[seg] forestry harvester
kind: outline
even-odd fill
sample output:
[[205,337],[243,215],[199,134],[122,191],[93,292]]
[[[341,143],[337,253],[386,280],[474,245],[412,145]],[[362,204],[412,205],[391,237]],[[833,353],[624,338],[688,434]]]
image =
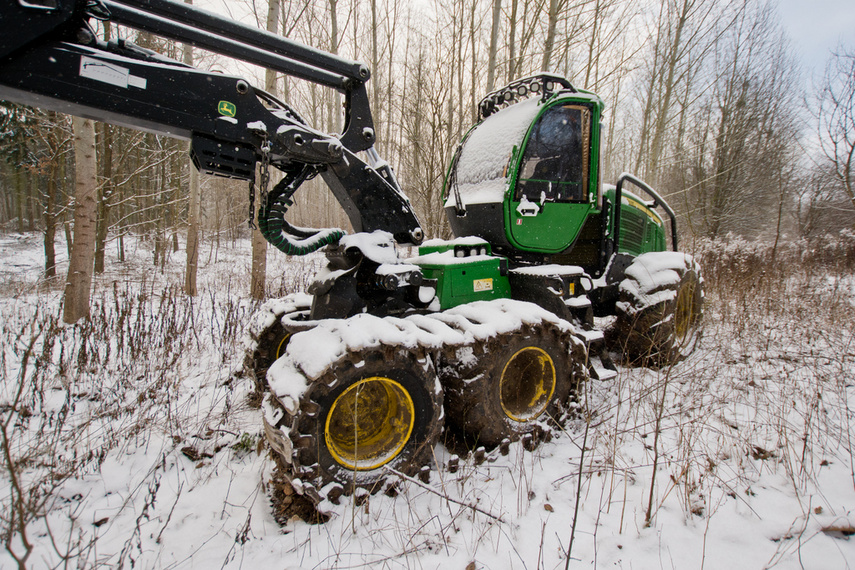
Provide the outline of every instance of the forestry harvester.
[[[189,140],[193,162],[201,172],[249,181],[251,196],[259,172],[258,228],[271,244],[288,255],[304,255],[323,248],[328,263],[307,291],[266,303],[250,325],[247,368],[260,387],[265,438],[279,467],[280,499],[315,505],[361,489],[371,491],[399,476],[429,476],[435,445],[443,432],[466,444],[503,449],[514,439],[533,446],[563,414],[581,381],[615,376],[609,353],[629,361],[667,365],[685,356],[697,341],[703,294],[699,268],[690,256],[678,253],[675,214],[654,190],[630,174],[620,176],[613,187],[602,182],[603,101],[595,94],[574,88],[565,78],[546,73],[517,81],[487,95],[479,105],[479,121],[460,142],[447,173],[442,200],[455,240],[425,240],[420,223],[391,168],[374,150],[376,137],[366,87],[370,72],[365,66],[170,0],[4,0],[0,6],[0,98]],[[237,76],[203,71],[120,39],[107,42],[98,39],[90,20],[104,20],[226,55],[340,91],[346,101],[343,133],[329,134],[312,127],[289,105]],[[348,216],[355,232],[295,227],[284,218],[301,184],[318,175],[324,180]],[[281,171],[282,179],[269,188],[270,168]],[[420,246],[405,259],[397,246]]]

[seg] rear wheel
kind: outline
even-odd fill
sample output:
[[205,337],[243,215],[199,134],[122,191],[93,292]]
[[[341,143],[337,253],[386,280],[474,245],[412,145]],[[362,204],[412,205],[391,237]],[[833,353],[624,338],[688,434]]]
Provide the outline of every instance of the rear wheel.
[[527,326],[513,334],[496,336],[485,343],[451,348],[441,356],[439,372],[446,392],[447,422],[473,443],[488,446],[496,446],[504,439],[516,440],[525,434],[534,432],[546,422],[559,420],[575,382],[581,380],[580,367],[571,366],[574,359],[584,360],[584,355],[570,353],[569,347],[575,346],[570,337],[551,324]]
[[298,415],[292,421],[290,436],[293,449],[294,474],[304,484],[309,484],[319,491],[332,483],[348,494],[358,487],[376,491],[388,475],[387,467],[408,475],[415,475],[423,466],[432,463],[434,447],[442,427],[442,393],[431,362],[422,352],[415,353],[401,348],[373,348],[360,353],[348,355],[331,367],[311,384],[301,399]]
[[700,338],[700,328],[704,294],[700,268],[690,255],[669,252],[657,252],[640,255],[629,267],[620,288],[620,300],[616,305],[617,318],[616,325],[610,335],[612,343],[622,351],[626,360],[639,364],[661,366],[675,363],[689,355],[695,348]]
[[[247,352],[245,360],[245,368],[255,379],[257,392],[259,399],[267,388],[266,377],[268,368],[280,357],[284,354],[292,334],[312,327],[303,323],[308,320],[311,306],[311,298],[304,295],[291,295],[282,299],[279,304],[269,303],[271,309],[263,308],[259,317],[266,317],[268,324],[256,333],[254,346]],[[287,310],[270,310],[283,308]]]

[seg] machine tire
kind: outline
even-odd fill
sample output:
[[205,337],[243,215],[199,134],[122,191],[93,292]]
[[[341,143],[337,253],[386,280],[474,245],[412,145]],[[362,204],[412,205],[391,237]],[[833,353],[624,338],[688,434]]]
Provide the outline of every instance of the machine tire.
[[[337,487],[347,495],[360,487],[373,492],[380,488],[388,475],[387,466],[406,475],[415,475],[433,460],[435,446],[442,428],[442,390],[435,373],[433,364],[423,351],[394,347],[377,347],[344,356],[311,384],[301,399],[297,416],[291,419],[290,435],[293,451],[292,473],[304,487],[308,484],[316,490],[320,499],[324,499],[324,488]],[[369,442],[368,452],[360,454],[359,435]],[[358,416],[353,412],[365,403],[365,414]]]
[[620,287],[620,300],[616,306],[617,321],[610,335],[610,345],[623,353],[624,359],[630,363],[658,367],[670,365],[678,362],[693,352],[701,336],[700,324],[702,319],[704,292],[700,268],[690,255],[670,252],[657,252],[640,255],[629,267]]
[[[460,346],[447,349],[440,355],[439,373],[446,395],[445,404],[449,426],[458,432],[471,444],[492,447],[507,439],[513,441],[529,433],[535,434],[548,422],[561,422],[569,396],[584,375],[584,348],[555,326],[547,323],[528,325],[513,333],[495,336],[486,342]],[[522,381],[530,377],[531,370],[541,378],[536,385]],[[578,359],[580,366],[572,365]]]
[[245,370],[255,381],[257,394],[260,399],[267,388],[266,375],[268,369],[280,356],[284,355],[288,342],[293,334],[310,327],[298,325],[299,321],[307,320],[311,306],[307,304],[301,304],[294,299],[294,310],[288,313],[274,314],[274,321],[258,333],[253,346],[246,354],[244,365]]

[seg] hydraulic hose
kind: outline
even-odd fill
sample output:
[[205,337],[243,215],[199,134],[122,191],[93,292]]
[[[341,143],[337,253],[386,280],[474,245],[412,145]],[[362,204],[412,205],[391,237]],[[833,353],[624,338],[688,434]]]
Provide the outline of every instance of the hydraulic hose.
[[301,184],[317,174],[317,168],[304,164],[299,170],[285,172],[285,177],[267,194],[267,199],[263,200],[259,212],[259,228],[264,238],[276,248],[289,255],[305,255],[328,245],[336,243],[347,233],[340,229],[307,229],[293,226],[285,220],[285,215],[289,207],[293,205],[292,197]]

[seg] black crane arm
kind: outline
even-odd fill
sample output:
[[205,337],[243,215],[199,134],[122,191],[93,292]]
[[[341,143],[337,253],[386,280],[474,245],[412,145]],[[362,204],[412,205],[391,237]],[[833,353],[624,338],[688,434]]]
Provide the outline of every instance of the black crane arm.
[[[401,243],[420,243],[423,236],[418,220],[389,167],[374,158],[375,133],[365,83],[370,74],[363,65],[218,16],[191,6],[164,0],[4,0],[0,4],[0,19],[5,33],[0,38],[0,99],[21,103],[189,140],[194,163],[202,172],[254,181],[257,163],[284,171],[285,179],[270,193],[259,209],[260,226],[268,241],[290,254],[306,253],[337,239],[341,234],[292,228],[283,217],[300,182],[320,173],[349,217],[356,231],[388,230]],[[289,105],[258,89],[240,77],[200,70],[121,40],[108,42],[98,40],[88,22],[95,17],[212,51],[338,90],[345,95],[345,125],[342,135],[331,135],[310,127]],[[356,155],[365,150],[373,167]]]

